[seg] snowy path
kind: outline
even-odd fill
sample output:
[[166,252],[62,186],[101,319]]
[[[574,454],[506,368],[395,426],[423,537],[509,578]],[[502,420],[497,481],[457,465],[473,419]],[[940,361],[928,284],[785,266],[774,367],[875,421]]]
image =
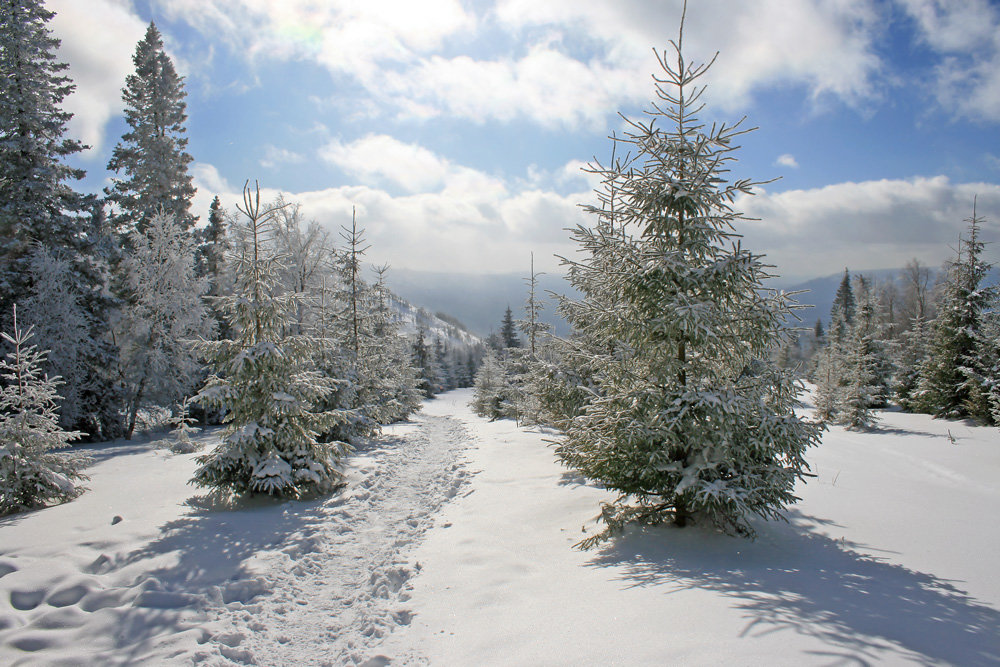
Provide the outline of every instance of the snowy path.
[[272,550],[258,552],[246,567],[271,591],[246,603],[228,603],[219,622],[213,623],[214,648],[195,657],[204,660],[215,651],[233,661],[254,664],[336,665],[363,663],[369,658],[368,649],[396,626],[409,624],[412,613],[407,607],[409,579],[420,566],[408,560],[410,550],[433,523],[436,510],[459,491],[467,475],[459,460],[469,436],[459,421],[449,417],[423,413],[409,425],[396,426],[370,450],[358,457],[345,495],[324,504],[322,512]]

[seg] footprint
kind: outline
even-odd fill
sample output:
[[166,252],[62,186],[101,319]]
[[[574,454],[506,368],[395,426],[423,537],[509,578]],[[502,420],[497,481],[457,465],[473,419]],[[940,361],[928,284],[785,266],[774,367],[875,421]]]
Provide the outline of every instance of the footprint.
[[76,585],[61,589],[54,592],[50,595],[46,601],[50,606],[57,607],[64,607],[76,604],[91,591],[89,586],[81,583]]
[[49,638],[37,636],[28,636],[14,639],[9,642],[10,645],[22,651],[29,652],[36,652],[50,647],[53,644]]
[[17,571],[18,569],[14,564],[8,561],[0,561],[0,578]]
[[87,612],[94,612],[106,608],[123,606],[121,589],[109,589],[105,590],[93,591],[84,596],[80,601],[79,607]]
[[27,611],[35,608],[41,603],[45,596],[45,590],[35,590],[33,591],[12,591],[10,594],[10,603],[13,608],[22,611]]
[[76,628],[85,624],[89,617],[88,615],[77,608],[73,607],[65,607],[67,608],[54,609],[34,618],[31,623],[31,627],[39,629],[50,630],[56,630]]

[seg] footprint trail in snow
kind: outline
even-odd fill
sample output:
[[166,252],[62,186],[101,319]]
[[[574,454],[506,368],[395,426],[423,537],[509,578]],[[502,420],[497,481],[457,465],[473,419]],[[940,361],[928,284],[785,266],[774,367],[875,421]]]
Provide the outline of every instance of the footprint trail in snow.
[[233,590],[268,591],[254,597],[238,594],[223,597],[218,619],[206,626],[212,633],[211,638],[194,657],[194,661],[207,663],[327,665],[360,664],[372,658],[373,649],[388,632],[410,621],[408,581],[420,568],[407,556],[433,522],[438,509],[461,490],[469,474],[461,459],[470,437],[459,419],[420,413],[411,423],[391,428],[388,435],[357,454],[344,494],[325,502],[310,521],[270,550],[257,552],[243,567],[248,579],[231,583]]

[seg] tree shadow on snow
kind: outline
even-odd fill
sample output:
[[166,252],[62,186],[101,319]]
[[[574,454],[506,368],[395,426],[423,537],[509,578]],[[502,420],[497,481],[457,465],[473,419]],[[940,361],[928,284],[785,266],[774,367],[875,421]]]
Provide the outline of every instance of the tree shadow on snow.
[[601,550],[591,565],[624,567],[629,586],[673,585],[672,590],[700,588],[716,591],[732,599],[734,607],[745,612],[748,622],[740,636],[750,638],[788,630],[819,639],[831,648],[811,655],[860,664],[882,661],[889,655],[918,662],[981,665],[1000,663],[1000,612],[970,597],[951,582],[858,552],[870,548],[823,535],[815,529],[821,522],[797,512],[789,512],[790,524],[760,522],[755,543],[695,529],[657,528],[631,530]]

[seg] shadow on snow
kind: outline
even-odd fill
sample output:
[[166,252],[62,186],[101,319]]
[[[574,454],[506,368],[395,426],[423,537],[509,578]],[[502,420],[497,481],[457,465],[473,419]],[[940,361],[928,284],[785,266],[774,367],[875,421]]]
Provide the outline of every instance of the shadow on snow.
[[623,579],[629,586],[674,585],[674,590],[700,588],[719,592],[731,599],[734,607],[743,611],[748,621],[740,636],[753,637],[786,630],[814,637],[832,649],[810,654],[863,664],[884,659],[884,651],[920,663],[983,665],[1000,663],[1000,612],[976,600],[946,580],[860,553],[854,549],[873,551],[869,547],[831,538],[815,530],[818,524],[836,525],[791,511],[789,524],[759,522],[756,543],[699,529],[633,528],[598,552],[591,565],[624,567]]

